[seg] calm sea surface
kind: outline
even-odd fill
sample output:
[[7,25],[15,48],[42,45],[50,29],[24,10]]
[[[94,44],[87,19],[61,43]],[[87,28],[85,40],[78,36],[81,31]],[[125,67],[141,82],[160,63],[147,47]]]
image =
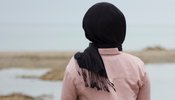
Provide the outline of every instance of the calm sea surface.
[[[62,83],[63,82],[57,81],[47,81],[39,80],[31,77],[36,77],[40,76],[48,71],[48,69],[36,70],[16,69],[3,69],[5,70],[0,70],[0,95],[7,95],[15,92],[24,94],[35,97],[41,97],[46,98],[43,100],[59,100],[61,91]],[[174,74],[175,68],[175,63],[169,64],[171,63],[166,63],[168,64],[151,64],[145,65],[149,74],[151,83],[151,100],[175,100],[175,94],[174,96],[175,90],[175,85],[174,87],[175,81],[175,72]],[[32,78],[22,78],[22,76],[27,76]]]
[[[71,24],[66,24],[64,25],[0,25],[0,51],[58,51],[56,50],[63,51],[78,50],[82,50],[87,46],[89,42],[85,39],[83,29],[82,31],[81,25]],[[127,31],[127,35],[125,41],[123,45],[124,50],[140,50],[149,46],[161,46],[166,48],[175,49],[175,44],[174,46],[175,40],[175,26],[171,26],[163,25],[165,26],[157,25],[135,25],[129,26],[128,24]]]

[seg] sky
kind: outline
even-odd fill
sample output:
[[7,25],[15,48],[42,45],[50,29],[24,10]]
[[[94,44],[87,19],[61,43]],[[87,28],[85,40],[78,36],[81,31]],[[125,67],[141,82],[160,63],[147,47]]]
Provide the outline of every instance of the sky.
[[[102,2],[102,0],[0,0],[0,24],[81,24],[82,19],[85,12],[86,12],[89,7],[98,2]],[[120,9],[121,9],[125,16],[128,24],[174,24],[175,22],[175,12],[174,14],[175,5],[174,7],[175,1],[173,0],[107,0],[104,2],[109,2],[114,4],[115,5]]]
[[[175,6],[175,0],[102,0],[42,0],[0,0],[0,51],[20,51],[53,50],[73,50],[76,48],[85,48],[89,42],[85,38],[83,33],[82,26],[81,27],[83,17],[87,10],[94,4],[98,2],[109,2],[113,4],[119,8],[124,14],[126,18],[127,26],[127,33],[128,35],[125,42],[126,48],[133,48],[133,44],[138,44],[134,46],[138,48],[150,46],[148,45],[155,44],[166,46],[170,46],[174,48],[174,37],[172,37],[175,31],[174,29],[175,25],[175,12],[174,14]],[[151,40],[148,36],[152,36]],[[148,37],[150,41],[146,41]]]

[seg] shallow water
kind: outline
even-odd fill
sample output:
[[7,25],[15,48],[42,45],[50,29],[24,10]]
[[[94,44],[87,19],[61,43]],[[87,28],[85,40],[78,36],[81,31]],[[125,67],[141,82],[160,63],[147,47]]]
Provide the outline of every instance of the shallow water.
[[[21,69],[3,69],[5,70],[0,70],[0,95],[7,95],[16,92],[25,94],[31,96],[35,97],[44,96],[48,98],[48,99],[45,100],[59,100],[61,90],[62,82],[58,81],[45,81],[37,79],[38,76],[42,75],[48,71],[50,70],[48,69],[33,70]],[[175,100],[175,94],[174,96],[175,90],[175,85],[174,87],[175,81],[175,72],[174,74],[175,68],[175,63],[169,64],[171,63],[166,63],[168,64],[149,64],[145,65],[148,71],[150,77],[151,83],[151,100]],[[26,78],[22,78],[19,76],[35,76],[37,77]]]
[[175,69],[175,64],[148,64],[150,65],[146,65],[148,70],[151,82],[151,90],[152,100],[175,100],[175,72],[174,73]]
[[[22,69],[18,69],[12,68],[14,69],[5,69],[0,71],[0,95],[6,95],[14,93],[14,92],[21,93],[34,97],[46,96],[45,97],[50,99],[47,100],[58,100],[60,96],[59,90],[61,90],[61,82],[57,81],[45,81],[37,79],[36,77],[38,77],[44,74],[50,70],[48,69],[32,70]],[[33,76],[30,78],[19,78],[22,76]]]

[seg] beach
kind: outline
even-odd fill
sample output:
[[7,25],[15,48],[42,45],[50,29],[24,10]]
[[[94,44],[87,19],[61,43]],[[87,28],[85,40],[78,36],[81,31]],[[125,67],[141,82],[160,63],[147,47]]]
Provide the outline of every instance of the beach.
[[[19,78],[30,79],[37,79],[42,81],[43,82],[47,81],[50,82],[59,82],[63,79],[64,73],[66,66],[71,58],[71,57],[76,53],[72,51],[70,52],[0,52],[0,69],[2,70],[18,68],[18,69],[35,70],[40,70],[49,69],[43,73],[42,74],[37,76],[35,75],[17,75],[21,77]],[[159,65],[166,63],[175,63],[175,50],[169,50],[159,47],[155,47],[153,48],[149,47],[140,51],[132,51],[126,52],[136,56],[142,59],[146,65],[149,64],[161,64]],[[47,95],[46,97],[47,99],[39,97],[38,96],[34,97],[20,93],[12,93],[14,94],[2,95],[0,96],[0,100],[52,100],[51,98],[49,99]],[[49,83],[52,84],[59,84],[57,83]]]
[[[0,52],[0,69],[9,68],[22,68],[37,69],[48,68],[52,70],[40,77],[41,79],[48,80],[62,80],[64,73],[65,68],[71,58],[76,53],[72,51],[73,52]],[[153,48],[149,47],[140,51],[135,51],[125,52],[134,55],[140,58],[145,64],[150,63],[174,63],[175,61],[175,50],[167,50],[163,48],[159,47],[155,47]]]

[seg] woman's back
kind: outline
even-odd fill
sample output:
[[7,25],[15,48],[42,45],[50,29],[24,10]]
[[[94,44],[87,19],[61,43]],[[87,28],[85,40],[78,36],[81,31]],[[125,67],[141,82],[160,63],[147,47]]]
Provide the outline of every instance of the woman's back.
[[82,25],[85,33],[86,38],[90,41],[89,46],[82,52],[77,52],[71,60],[67,67],[64,78],[63,83],[63,87],[62,91],[61,100],[119,100],[150,100],[150,90],[149,80],[146,73],[143,62],[138,58],[128,54],[122,52],[122,45],[125,39],[126,33],[126,22],[125,17],[121,11],[117,7],[112,4],[106,2],[102,2],[96,4],[89,8],[84,17]]
[[62,96],[61,100],[150,100],[149,92],[150,87],[148,78],[144,67],[144,63],[138,58],[129,54],[121,52],[116,48],[109,48],[107,49],[98,49],[101,56],[105,65],[105,67],[109,80],[114,84],[116,91],[114,91],[110,86],[110,92],[100,91],[97,90],[92,88],[85,87],[85,84],[82,76],[81,75],[81,71],[75,59],[73,57],[67,67],[65,74],[66,77],[64,79]]

